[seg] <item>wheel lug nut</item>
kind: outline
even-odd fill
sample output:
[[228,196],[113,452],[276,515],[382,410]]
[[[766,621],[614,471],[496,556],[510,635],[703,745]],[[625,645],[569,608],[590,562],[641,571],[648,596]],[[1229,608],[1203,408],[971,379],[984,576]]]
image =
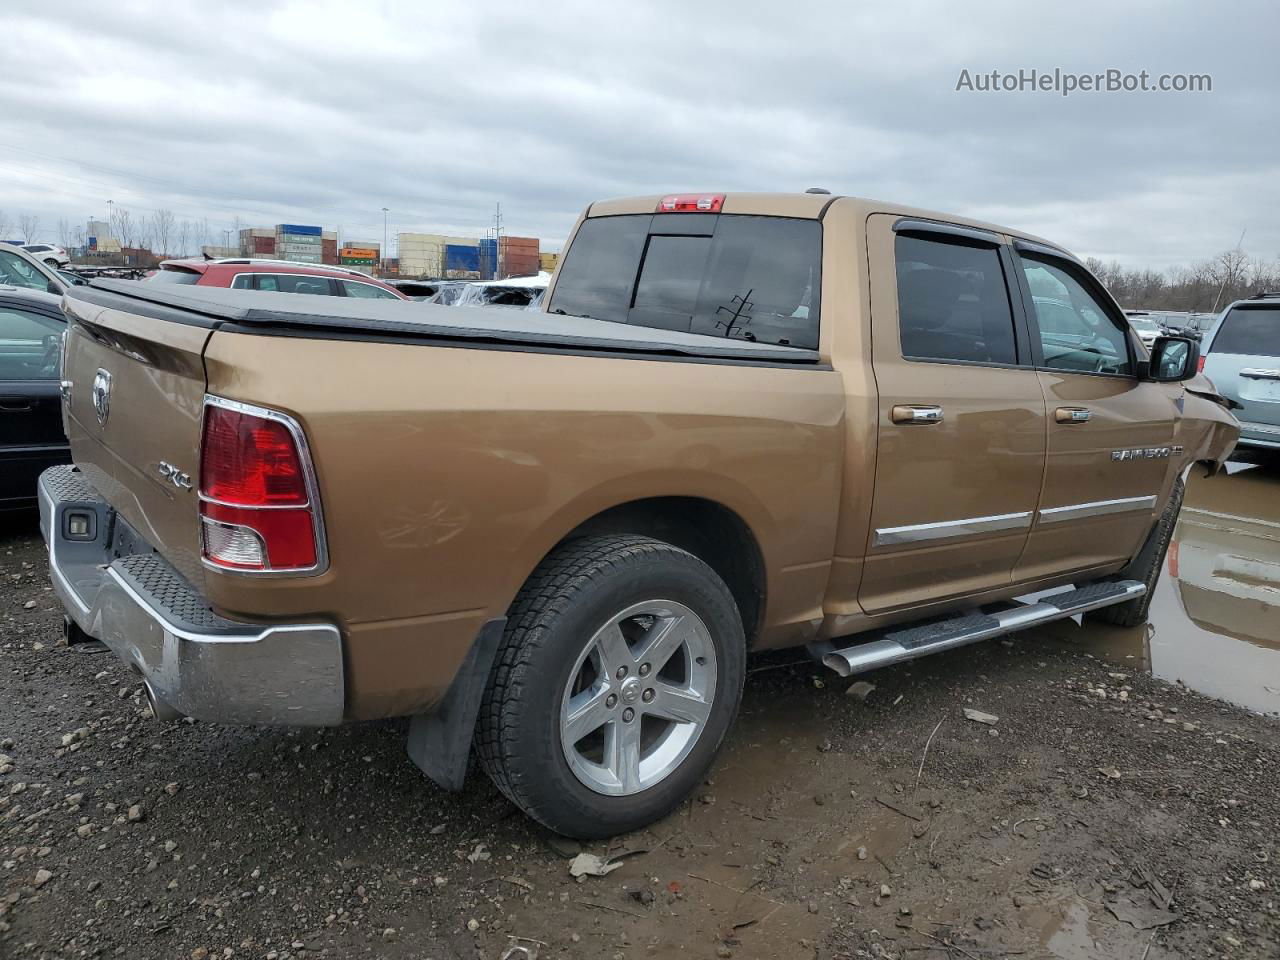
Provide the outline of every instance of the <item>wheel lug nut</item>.
[[627,675],[628,671],[626,666],[619,666],[616,672],[616,679],[623,680]]
[[618,697],[614,694],[608,694],[606,701],[606,706],[611,709],[615,707],[617,703]]
[[631,722],[634,718],[634,709],[627,707],[623,712],[622,717],[625,722]]
[[653,701],[655,694],[654,690],[651,688],[645,690],[642,695],[643,702],[648,703]]
[[643,677],[648,675],[650,673],[651,667],[649,663],[642,663],[639,668],[639,675]]

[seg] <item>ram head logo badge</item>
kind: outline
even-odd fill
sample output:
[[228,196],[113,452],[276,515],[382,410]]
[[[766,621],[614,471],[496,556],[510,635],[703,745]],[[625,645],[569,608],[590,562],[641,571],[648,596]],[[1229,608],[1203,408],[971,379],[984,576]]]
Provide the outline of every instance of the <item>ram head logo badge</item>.
[[107,370],[99,368],[94,378],[91,394],[92,402],[99,424],[105,427],[110,411],[110,397],[112,377]]

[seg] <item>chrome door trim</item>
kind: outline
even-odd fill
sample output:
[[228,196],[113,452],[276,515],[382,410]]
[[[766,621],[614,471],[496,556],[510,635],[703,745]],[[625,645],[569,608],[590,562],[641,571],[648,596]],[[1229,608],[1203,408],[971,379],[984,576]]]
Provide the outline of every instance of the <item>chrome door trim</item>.
[[1028,528],[1031,523],[1032,511],[1021,512],[931,523],[876,529],[874,546],[892,545],[953,538],[985,533]]
[[1149,510],[1155,507],[1158,498],[1154,495],[1149,495],[1067,505],[1039,509],[1039,523],[1049,523],[1073,520],[1139,510]]

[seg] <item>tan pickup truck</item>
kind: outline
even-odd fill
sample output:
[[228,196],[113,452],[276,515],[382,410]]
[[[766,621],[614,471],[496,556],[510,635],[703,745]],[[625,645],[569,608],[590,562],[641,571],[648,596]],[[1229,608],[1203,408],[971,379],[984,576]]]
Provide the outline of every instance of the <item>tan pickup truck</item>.
[[997,226],[865,200],[810,194],[682,195],[596,202],[579,221],[541,313],[98,280],[65,296],[64,417],[76,465],[45,473],[39,491],[54,585],[69,614],[68,642],[98,638],[141,674],[156,714],[237,723],[327,724],[410,715],[409,754],[436,782],[459,787],[472,752],[505,794],[530,815],[562,833],[593,838],[635,828],[667,813],[703,779],[739,705],[748,651],[800,645],[842,677],[1094,609],[1124,624],[1143,620],[1192,464],[1217,468],[1237,439],[1237,422],[1198,370],[1195,341],[1161,337],[1148,354],[1109,295],[1073,256],[1048,242]]

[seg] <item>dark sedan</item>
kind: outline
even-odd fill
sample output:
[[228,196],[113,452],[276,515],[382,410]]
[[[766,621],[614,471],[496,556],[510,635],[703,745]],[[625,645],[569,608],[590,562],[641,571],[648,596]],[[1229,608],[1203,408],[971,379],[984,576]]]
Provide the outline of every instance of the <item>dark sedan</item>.
[[58,296],[0,284],[0,511],[34,506],[37,476],[48,466],[70,462],[69,449],[62,425],[60,405],[60,347],[65,324]]

